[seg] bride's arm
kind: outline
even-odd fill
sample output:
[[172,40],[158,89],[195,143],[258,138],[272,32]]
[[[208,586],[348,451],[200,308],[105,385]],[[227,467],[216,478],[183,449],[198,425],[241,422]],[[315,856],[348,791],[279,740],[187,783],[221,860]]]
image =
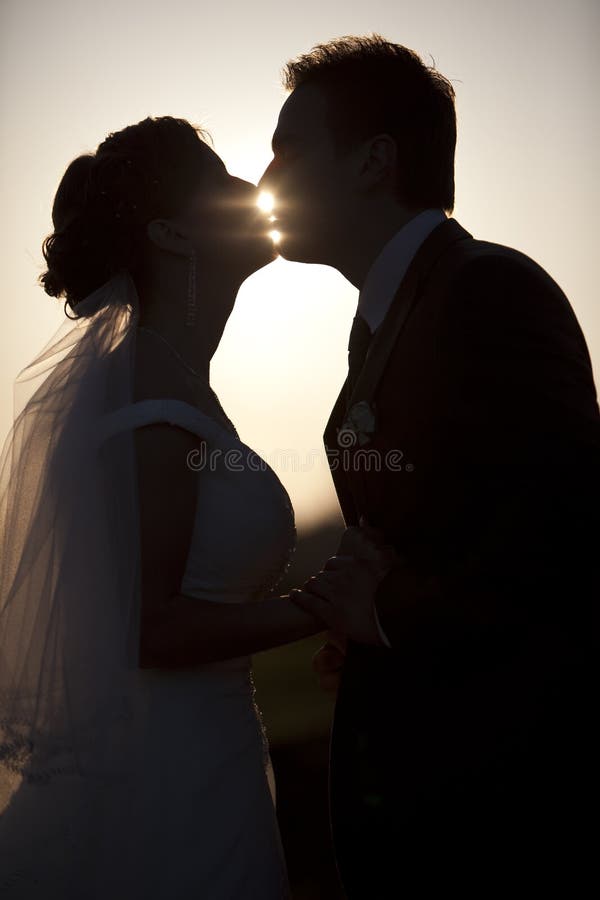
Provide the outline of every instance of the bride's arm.
[[291,602],[287,595],[240,603],[223,603],[204,600],[178,593],[165,604],[163,616],[156,618],[151,628],[146,631],[144,655],[140,660],[140,667],[172,668],[196,665],[253,653],[298,640],[325,630],[327,626]]
[[253,653],[325,631],[328,626],[290,601],[286,596],[233,604],[213,602],[181,594],[180,589],[190,546],[197,501],[197,473],[187,463],[189,451],[198,450],[203,441],[185,428],[164,423],[151,423],[134,429],[140,505],[141,583],[140,668],[191,666]]

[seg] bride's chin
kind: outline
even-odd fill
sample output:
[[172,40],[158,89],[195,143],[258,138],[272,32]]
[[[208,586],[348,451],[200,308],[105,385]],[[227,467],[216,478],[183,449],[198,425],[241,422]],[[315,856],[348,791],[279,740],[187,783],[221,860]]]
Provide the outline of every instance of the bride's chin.
[[249,263],[251,270],[248,274],[252,274],[275,260],[278,256],[278,252],[276,246],[269,235],[257,245],[256,252],[253,253]]
[[225,271],[230,279],[240,284],[253,274],[277,259],[279,254],[270,236],[265,236],[260,239],[245,243],[232,249],[228,257]]

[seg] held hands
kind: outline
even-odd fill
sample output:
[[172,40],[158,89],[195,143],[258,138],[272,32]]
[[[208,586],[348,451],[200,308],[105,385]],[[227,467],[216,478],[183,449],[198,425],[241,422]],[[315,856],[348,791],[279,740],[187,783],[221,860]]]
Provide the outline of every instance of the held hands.
[[[375,616],[374,598],[379,583],[399,558],[390,546],[384,544],[381,532],[369,526],[361,519],[361,527],[349,527],[343,535],[336,554],[327,561],[323,570],[308,580],[301,589],[293,589],[288,597],[306,611],[321,619],[326,626],[339,637],[348,637],[358,642],[384,646],[377,627]],[[323,672],[315,666],[324,667],[326,659],[339,658],[326,643],[322,649],[324,655],[317,660],[321,651],[315,656],[313,667],[322,678]]]
[[353,557],[357,560],[369,563],[380,580],[390,568],[399,558],[391,546],[385,544],[383,532],[368,525],[364,517],[360,518],[360,527],[353,526],[346,529],[341,538],[335,557]]

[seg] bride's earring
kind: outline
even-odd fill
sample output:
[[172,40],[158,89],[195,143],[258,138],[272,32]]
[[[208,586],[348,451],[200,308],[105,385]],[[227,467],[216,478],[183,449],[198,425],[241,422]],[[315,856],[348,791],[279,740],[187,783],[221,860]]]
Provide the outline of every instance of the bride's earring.
[[189,326],[194,326],[196,317],[196,253],[193,249],[189,259],[190,263],[189,267],[187,300],[186,313],[186,319],[185,324]]

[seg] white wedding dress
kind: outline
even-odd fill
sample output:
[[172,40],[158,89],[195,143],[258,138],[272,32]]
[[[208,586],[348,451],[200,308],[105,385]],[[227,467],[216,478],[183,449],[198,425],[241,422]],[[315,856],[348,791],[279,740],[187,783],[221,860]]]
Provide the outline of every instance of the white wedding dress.
[[[114,829],[114,852],[90,884],[90,871],[69,792],[77,793],[76,776],[59,776],[43,787],[23,783],[0,821],[0,855],[2,836],[10,834],[12,814],[23,814],[23,804],[30,804],[35,830],[21,859],[3,860],[0,897],[82,900],[282,900],[291,896],[275,808],[275,787],[266,734],[255,698],[250,656],[175,670],[138,669],[136,685],[148,708],[144,758],[137,772],[136,785],[127,785],[127,792],[106,793],[106,809]],[[241,603],[259,597],[274,587],[288,567],[295,545],[294,515],[286,490],[272,469],[223,425],[186,402],[170,398],[142,400],[113,412],[106,423],[106,434],[152,422],[167,421],[190,430],[206,441],[209,454],[198,473],[198,499],[193,533],[180,593],[220,603]],[[121,833],[119,813],[124,804],[135,804],[136,833]]]

